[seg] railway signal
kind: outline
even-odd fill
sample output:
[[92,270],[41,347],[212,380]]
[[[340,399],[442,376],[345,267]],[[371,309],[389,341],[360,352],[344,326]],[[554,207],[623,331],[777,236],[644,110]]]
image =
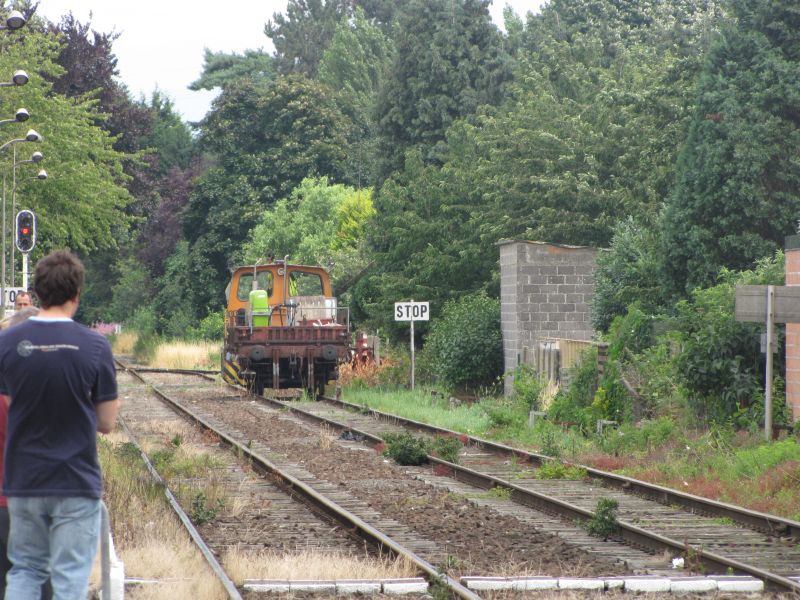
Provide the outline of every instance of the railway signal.
[[34,248],[36,240],[36,219],[34,213],[29,210],[22,210],[16,214],[16,246],[22,253],[28,253]]

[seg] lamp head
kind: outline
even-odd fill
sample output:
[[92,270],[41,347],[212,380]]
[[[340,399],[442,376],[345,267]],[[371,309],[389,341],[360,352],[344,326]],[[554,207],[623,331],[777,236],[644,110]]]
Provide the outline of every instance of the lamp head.
[[14,85],[21,86],[27,84],[29,80],[28,74],[23,70],[17,70],[12,77],[12,81]]
[[12,10],[6,19],[5,23],[7,28],[11,30],[16,30],[22,28],[26,24],[26,20],[22,13],[16,10]]
[[36,178],[40,180],[44,180],[47,179],[48,175],[46,171],[46,170],[43,169],[38,172]]
[[30,117],[29,113],[25,108],[21,108],[16,111],[15,117],[16,121],[20,122],[24,122],[28,120]]
[[30,161],[34,163],[38,163],[42,161],[43,159],[43,155],[41,152],[37,151],[31,155]]
[[39,133],[32,129],[29,129],[25,137],[25,141],[32,142],[40,142],[44,139]]

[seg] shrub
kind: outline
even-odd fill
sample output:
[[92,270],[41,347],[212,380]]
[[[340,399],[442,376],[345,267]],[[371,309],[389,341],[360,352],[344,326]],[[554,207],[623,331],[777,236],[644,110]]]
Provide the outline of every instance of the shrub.
[[452,388],[460,387],[471,388],[490,385],[502,374],[502,337],[500,325],[500,303],[482,292],[445,303],[441,317],[431,322],[430,332],[426,337],[423,353],[434,374],[443,385]]
[[515,370],[513,378],[513,391],[516,399],[530,410],[539,410],[542,393],[545,387],[544,383],[540,381],[535,371],[530,366],[522,365]]
[[536,477],[539,479],[545,479],[582,480],[586,478],[587,474],[586,469],[575,465],[566,464],[558,461],[546,461],[536,470]]
[[615,317],[623,315],[631,304],[640,304],[645,313],[653,314],[658,311],[658,307],[665,305],[665,299],[658,270],[658,234],[651,228],[638,223],[629,218],[616,226],[609,251],[598,254],[592,308],[592,324],[597,331],[607,331]]
[[431,453],[441,459],[452,463],[457,464],[459,460],[460,452],[463,446],[461,442],[457,437],[449,436],[439,436],[432,442],[430,449]]
[[190,339],[214,341],[221,341],[224,336],[224,311],[217,311],[210,313],[197,324],[189,329],[188,335]]
[[382,453],[391,458],[399,465],[412,466],[417,466],[427,462],[428,444],[424,439],[418,438],[408,433],[393,434],[388,433],[383,436],[386,446]]
[[594,516],[584,524],[588,533],[593,536],[602,538],[604,541],[617,532],[618,526],[616,515],[619,503],[615,500],[607,498],[600,498],[597,503]]
[[[758,396],[763,385],[761,370],[762,359],[759,344],[760,324],[736,322],[734,315],[735,284],[753,279],[753,273],[735,273],[724,271],[719,284],[711,288],[695,290],[690,301],[681,301],[677,307],[677,325],[680,334],[681,352],[676,358],[676,366],[696,414],[711,421],[723,420],[750,406]],[[776,372],[782,372],[781,352],[776,357]]]

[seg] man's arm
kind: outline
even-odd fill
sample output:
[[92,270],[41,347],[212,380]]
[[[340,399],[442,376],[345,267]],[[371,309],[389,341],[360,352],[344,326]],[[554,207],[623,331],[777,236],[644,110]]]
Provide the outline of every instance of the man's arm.
[[115,426],[117,417],[120,407],[120,403],[119,399],[113,399],[115,400],[105,401],[95,405],[97,416],[97,431],[104,434],[107,434],[112,432]]

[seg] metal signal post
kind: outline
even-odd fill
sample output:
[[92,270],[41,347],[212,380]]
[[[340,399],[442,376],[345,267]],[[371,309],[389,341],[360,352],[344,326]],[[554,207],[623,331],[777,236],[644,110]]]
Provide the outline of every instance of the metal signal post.
[[18,212],[16,216],[16,229],[15,244],[17,248],[22,253],[23,261],[23,288],[28,289],[28,256],[30,251],[34,248],[36,241],[36,218],[34,212],[26,209]]

